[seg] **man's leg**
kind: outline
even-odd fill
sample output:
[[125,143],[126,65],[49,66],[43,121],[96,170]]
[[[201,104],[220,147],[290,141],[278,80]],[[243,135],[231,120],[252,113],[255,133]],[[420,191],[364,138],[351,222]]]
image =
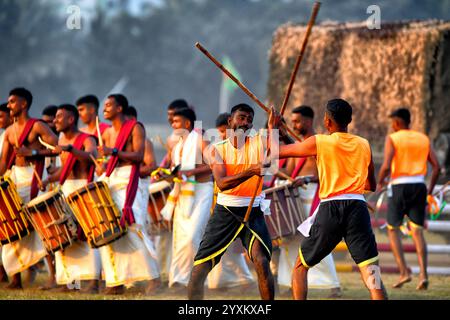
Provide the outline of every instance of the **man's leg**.
[[377,261],[373,263],[359,268],[362,279],[365,285],[368,289],[370,293],[372,300],[387,300],[387,294],[383,283],[381,277],[380,268]]
[[415,244],[418,260],[420,270],[419,279],[419,283],[416,289],[419,290],[426,290],[428,287],[427,261],[427,248],[426,243],[423,232],[423,229],[419,227],[412,227],[412,237]]
[[192,270],[191,276],[188,285],[188,300],[202,300],[204,297],[204,284],[207,277],[212,268],[212,264],[211,259],[205,262],[194,266]]
[[21,276],[20,272],[15,274],[11,277],[11,281],[10,284],[5,288],[10,289],[22,289],[22,285]]
[[402,246],[401,240],[401,236],[399,228],[388,228],[388,234],[391,247],[394,256],[398,267],[400,272],[400,278],[398,282],[393,285],[393,288],[400,288],[406,283],[411,281],[411,276],[406,263]]
[[49,273],[47,283],[43,286],[38,289],[42,290],[48,290],[53,289],[58,287],[56,281],[56,274],[55,261],[54,257],[50,254],[49,254],[45,257],[48,267],[48,269]]
[[298,257],[294,267],[292,274],[292,292],[294,300],[306,300],[308,291],[307,282],[308,267],[304,266],[301,261],[300,257]]
[[252,259],[257,275],[260,294],[263,300],[274,300],[274,281],[272,273],[270,267],[270,262],[265,253],[264,248],[258,240],[255,241],[251,249],[251,255]]

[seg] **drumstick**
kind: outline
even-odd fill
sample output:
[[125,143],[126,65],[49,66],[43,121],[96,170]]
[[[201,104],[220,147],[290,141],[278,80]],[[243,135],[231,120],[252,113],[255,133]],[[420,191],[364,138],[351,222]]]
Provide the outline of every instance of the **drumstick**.
[[47,143],[40,138],[42,137],[38,137],[39,142],[44,146],[50,150],[54,151],[56,148],[50,144]]
[[94,163],[96,167],[99,171],[102,171],[103,169],[98,163],[96,159],[94,158],[92,154],[89,154],[89,155],[91,159]]
[[96,117],[96,126],[99,142],[99,146],[103,146],[103,141],[100,128],[99,123],[99,119],[97,115]]
[[169,150],[169,149],[167,145],[168,144],[165,144],[160,135],[157,135],[156,138],[158,141],[166,151],[167,153]]
[[36,179],[37,180],[41,190],[43,187],[43,183],[36,170],[34,166],[33,165],[33,164],[30,163],[30,165],[33,166],[33,170],[34,175]]

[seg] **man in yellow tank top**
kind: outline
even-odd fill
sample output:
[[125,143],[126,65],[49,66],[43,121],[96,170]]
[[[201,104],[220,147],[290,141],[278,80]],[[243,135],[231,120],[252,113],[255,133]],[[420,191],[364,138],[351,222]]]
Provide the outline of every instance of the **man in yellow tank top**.
[[[256,270],[261,298],[265,300],[274,299],[274,280],[269,265],[272,251],[271,240],[260,205],[262,200],[262,183],[258,183],[263,171],[262,165],[264,150],[260,135],[250,135],[254,113],[253,109],[248,104],[238,104],[232,108],[229,124],[231,136],[226,140],[216,143],[211,152],[211,166],[216,183],[220,191],[217,196],[217,201],[212,215],[209,220],[194,261],[194,265],[188,287],[188,293],[189,299],[203,299],[204,281],[212,269],[220,260],[222,256],[235,239],[239,237]],[[245,227],[242,221],[255,193],[255,188],[258,188],[248,223],[249,228]]]
[[[427,194],[431,195],[439,175],[440,168],[435,154],[426,135],[410,129],[410,111],[405,108],[400,108],[391,113],[391,124],[394,132],[386,137],[384,156],[384,161],[379,174],[378,190],[382,190],[386,177],[390,174],[391,180],[387,188],[388,202],[388,210],[387,217],[389,238],[394,256],[400,271],[400,280],[392,286],[399,289],[406,283],[411,281],[411,276],[406,264],[401,242],[401,234],[399,229],[403,222],[403,216],[408,216],[413,238],[416,248],[420,268],[419,283],[416,289],[421,290],[427,289],[428,285],[427,266],[427,254],[426,243],[423,233],[423,228],[425,220]],[[428,191],[425,184],[428,162],[432,164],[433,171]]]
[[[316,212],[307,223],[313,221],[300,245],[298,258],[293,271],[292,282],[293,295],[294,299],[307,299],[307,277],[308,269],[315,265],[332,252],[336,245],[344,238],[353,259],[359,267],[363,280],[370,293],[372,299],[386,299],[387,295],[382,282],[378,262],[378,253],[375,238],[371,226],[370,217],[363,194],[366,190],[375,191],[376,184],[370,146],[367,140],[347,132],[347,128],[352,119],[352,107],[344,99],[334,99],[327,102],[324,124],[330,135],[316,134],[303,141],[279,147],[279,158],[294,157],[316,157],[319,180],[319,196],[321,201]],[[276,128],[280,122],[280,114],[272,108],[269,120],[269,130]]]

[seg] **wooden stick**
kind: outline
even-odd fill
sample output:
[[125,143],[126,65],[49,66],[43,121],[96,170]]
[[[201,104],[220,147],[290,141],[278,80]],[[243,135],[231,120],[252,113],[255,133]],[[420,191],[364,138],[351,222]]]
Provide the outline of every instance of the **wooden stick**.
[[255,199],[260,186],[262,182],[263,177],[259,175],[255,190],[249,205],[245,214],[243,222],[246,223],[247,223],[250,217],[250,215]]
[[99,165],[97,161],[93,156],[94,155],[90,154],[89,155],[91,159],[94,163],[97,169],[101,171],[102,170],[104,169]]
[[[270,113],[270,109],[261,102],[249,89],[245,86],[229,71],[216,59],[198,42],[194,45],[206,56],[225,74],[234,82],[254,101],[267,113]],[[301,138],[289,127],[285,124],[281,122],[281,126],[284,126],[291,136],[295,138],[296,140],[301,141]]]
[[103,146],[103,141],[100,128],[99,123],[99,119],[97,115],[96,117],[96,126],[99,142],[99,146]]
[[295,80],[298,70],[303,58],[305,52],[309,37],[319,11],[321,4],[320,2],[315,2],[312,11],[307,27],[303,42],[293,70],[291,76],[285,96],[282,106],[280,110],[280,114],[283,115],[285,111]]
[[32,166],[33,166],[33,170],[34,176],[35,176],[38,183],[40,187],[41,190],[43,186],[43,183],[36,170],[32,163],[29,164]]
[[39,135],[38,139],[41,144],[50,150],[54,151],[55,149],[55,147],[50,144],[49,144],[42,140],[40,136]]
[[158,141],[166,151],[167,153],[169,150],[168,146],[164,143],[164,142],[160,135],[157,135],[156,138]]

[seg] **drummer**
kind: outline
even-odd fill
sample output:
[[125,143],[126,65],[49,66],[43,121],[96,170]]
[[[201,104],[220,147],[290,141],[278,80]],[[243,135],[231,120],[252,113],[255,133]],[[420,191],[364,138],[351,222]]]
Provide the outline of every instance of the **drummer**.
[[[287,158],[287,170],[289,175],[295,179],[295,185],[302,185],[302,188],[298,188],[302,204],[307,215],[312,215],[316,208],[320,200],[318,196],[318,175],[315,157],[305,157],[301,158]],[[319,263],[308,271],[308,287],[315,289],[327,289],[331,290],[330,297],[337,297],[341,296],[339,279],[338,279],[333,259],[331,252]],[[294,265],[297,255],[298,239],[292,238],[286,240],[280,248],[281,251],[279,259],[278,284],[291,287],[292,275],[292,266]],[[306,105],[302,105],[293,109],[291,113],[290,118],[294,132],[305,140],[315,135],[314,128],[314,112],[312,108]]]
[[[57,138],[47,124],[37,119],[30,118],[29,112],[33,99],[31,92],[24,88],[15,88],[9,92],[8,105],[11,116],[17,119],[17,123],[6,128],[0,164],[0,176],[4,175],[7,169],[10,169],[10,177],[15,184],[24,204],[37,196],[39,191],[39,183],[44,172],[44,160],[46,156],[51,156],[53,152],[45,149],[38,141],[39,137],[44,141],[53,145],[57,144]],[[7,244],[2,247],[2,258],[5,269],[11,281],[8,289],[22,289],[22,284],[20,272],[26,270],[37,263],[48,254],[36,231],[31,231],[30,234],[11,244]]]
[[[96,96],[91,94],[91,95],[82,96],[76,101],[76,105],[79,113],[79,117],[81,121],[86,125],[80,128],[80,131],[90,134],[98,138],[98,133],[96,123],[96,119],[98,116],[99,105],[99,101]],[[99,122],[99,127],[101,134],[111,125],[103,122]]]
[[141,228],[135,215],[140,210],[139,203],[136,199],[140,197],[138,188],[139,178],[139,168],[144,156],[145,144],[145,130],[142,124],[133,120],[126,120],[124,114],[128,107],[128,100],[123,94],[110,94],[104,103],[104,117],[112,122],[112,126],[104,131],[102,138],[104,145],[97,147],[100,157],[110,156],[106,169],[105,175],[101,178],[108,182],[112,198],[122,212],[121,222],[128,225],[128,232],[116,241],[99,248],[107,287],[106,294],[122,294],[125,289],[125,285],[130,286],[137,281],[148,281],[147,292],[151,294],[159,281],[159,267],[157,261],[156,252],[151,252],[152,246],[147,245],[152,242],[145,233],[141,232]]
[[[269,264],[271,257],[272,248],[270,236],[260,207],[262,182],[258,187],[257,183],[262,175],[263,147],[261,136],[251,134],[253,123],[254,111],[248,104],[238,104],[232,108],[230,122],[231,136],[227,139],[214,145],[212,155],[213,159],[211,166],[219,191],[213,214],[209,220],[196,256],[188,288],[188,299],[203,299],[204,283],[210,271],[220,260],[223,254],[234,240],[239,237],[256,269],[261,297],[266,300],[274,299],[274,283]],[[257,195],[252,208],[249,221],[249,228],[245,227],[242,222],[255,191]]]
[[[62,191],[66,197],[73,192],[85,186],[89,183],[93,181],[95,165],[91,159],[97,157],[96,146],[96,141],[94,137],[82,132],[78,128],[78,111],[75,106],[68,104],[63,104],[58,107],[54,121],[57,132],[61,134],[58,144],[55,148],[54,153],[59,155],[61,159],[62,167],[55,173],[43,181],[44,186],[51,182],[59,181]],[[55,252],[56,280],[58,285],[62,285],[61,291],[69,291],[67,284],[71,284],[75,280],[88,280],[88,285],[80,290],[84,293],[98,293],[99,289],[99,281],[101,273],[101,263],[98,249],[94,249],[89,246],[84,236],[83,231],[79,228],[79,240],[63,251],[59,251]]]
[[[1,153],[4,139],[5,135],[5,131],[8,126],[12,124],[12,119],[10,116],[10,112],[7,106],[7,103],[3,103],[1,104],[0,105],[0,128],[2,132],[1,131],[0,138],[0,155],[1,157]],[[8,282],[8,278],[1,259],[1,246],[0,248],[0,282]]]

